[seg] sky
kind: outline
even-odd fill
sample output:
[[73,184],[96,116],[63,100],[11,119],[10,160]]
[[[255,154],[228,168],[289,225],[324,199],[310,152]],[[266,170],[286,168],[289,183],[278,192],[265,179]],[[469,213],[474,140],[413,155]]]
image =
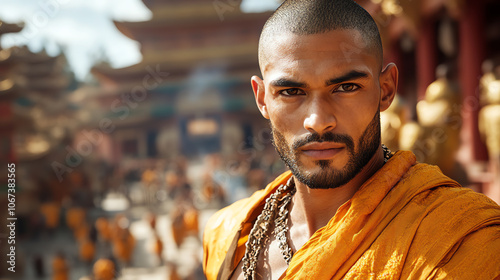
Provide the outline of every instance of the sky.
[[[69,63],[74,72],[77,79],[81,81],[88,79],[89,70],[96,61],[107,60],[113,68],[120,68],[135,64],[141,61],[140,47],[138,43],[126,37],[117,30],[112,21],[144,21],[151,18],[151,13],[140,0],[0,0],[0,20],[10,23],[25,22],[25,28],[19,33],[3,35],[0,43],[3,48],[26,45],[34,52],[38,52],[44,49],[50,55],[58,55],[62,50],[66,55]],[[246,12],[257,12],[275,9],[278,5],[278,1],[266,0],[243,0],[241,9]]]

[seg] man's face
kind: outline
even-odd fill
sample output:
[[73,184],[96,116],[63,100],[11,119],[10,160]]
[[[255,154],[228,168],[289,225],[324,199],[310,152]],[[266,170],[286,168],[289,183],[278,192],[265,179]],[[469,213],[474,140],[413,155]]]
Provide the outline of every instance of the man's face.
[[380,64],[374,54],[363,43],[357,30],[335,30],[320,34],[308,35],[282,34],[275,37],[274,44],[266,47],[261,67],[264,80],[252,82],[259,107],[264,116],[270,119],[274,141],[277,151],[298,180],[312,188],[332,188],[344,185],[357,175],[370,160],[380,145],[380,108],[381,88],[379,80]]

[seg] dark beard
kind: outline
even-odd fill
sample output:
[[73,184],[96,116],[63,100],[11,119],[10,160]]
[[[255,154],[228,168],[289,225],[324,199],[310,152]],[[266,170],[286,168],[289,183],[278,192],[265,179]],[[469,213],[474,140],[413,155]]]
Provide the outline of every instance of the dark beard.
[[[380,118],[380,112],[378,109],[375,115],[362,134],[358,142],[358,149],[356,152],[352,137],[346,134],[337,134],[330,132],[324,133],[322,136],[317,133],[310,134],[303,139],[299,139],[293,143],[292,148],[290,148],[282,134],[276,130],[271,123],[271,127],[273,136],[273,143],[279,155],[291,171],[295,178],[312,189],[328,189],[340,187],[352,180],[368,163],[381,145]],[[346,144],[346,149],[349,155],[349,159],[346,165],[342,170],[338,170],[330,168],[331,160],[321,160],[315,162],[322,170],[316,174],[307,174],[303,171],[303,167],[299,160],[297,149],[305,144],[313,142],[328,142],[326,141]]]

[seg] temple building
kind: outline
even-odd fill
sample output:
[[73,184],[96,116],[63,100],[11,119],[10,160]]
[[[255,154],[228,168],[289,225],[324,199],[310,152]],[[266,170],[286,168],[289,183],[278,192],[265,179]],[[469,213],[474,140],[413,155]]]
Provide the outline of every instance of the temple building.
[[[50,56],[44,51],[34,53],[25,46],[16,46],[5,49],[0,49],[0,104],[1,124],[0,128],[2,132],[1,145],[2,161],[7,160],[11,162],[23,162],[37,159],[47,155],[69,132],[68,127],[76,129],[73,114],[76,108],[71,107],[65,96],[76,84],[71,84],[73,79],[69,69],[64,55]],[[18,32],[22,30],[22,25],[4,23],[0,21],[0,35],[10,32]]]
[[252,139],[267,132],[267,124],[262,121],[254,101],[250,81],[251,75],[259,74],[257,51],[259,33],[269,13],[248,14],[240,12],[238,1],[221,2],[193,1],[150,1],[143,2],[152,12],[152,19],[144,22],[115,22],[116,27],[128,37],[140,43],[143,60],[135,65],[119,69],[113,69],[103,63],[94,67],[91,72],[99,81],[100,89],[92,94],[93,89],[88,89],[86,97],[109,113],[98,121],[108,122],[113,128],[113,135],[104,133],[114,147],[113,158],[118,161],[123,158],[143,158],[170,157],[182,154],[188,156],[217,152],[229,154],[253,144]]
[[[9,79],[8,74],[11,68],[10,57],[9,52],[4,50],[0,47],[0,133],[1,137],[0,142],[1,163],[5,166],[9,162],[14,161],[14,154],[12,148],[12,137],[15,124],[12,109],[12,103],[18,96],[19,91],[15,89],[17,86],[12,79]],[[10,24],[0,21],[0,38],[3,34],[20,32],[24,26],[15,24]]]
[[[59,184],[61,188],[52,190],[45,188],[47,182],[51,181],[54,176],[50,167],[51,157],[60,147],[65,145],[65,140],[77,129],[74,114],[77,108],[68,103],[65,95],[74,89],[72,75],[69,71],[64,55],[50,56],[43,51],[36,53],[32,52],[25,46],[16,46],[8,48],[0,49],[0,160],[3,166],[10,164],[16,164],[11,170],[15,177],[8,177],[8,172],[3,172],[0,176],[0,204],[7,206],[10,202],[7,195],[8,179],[15,179],[15,193],[9,192],[15,196],[15,215],[18,219],[16,223],[16,235],[21,238],[26,233],[30,222],[29,215],[37,210],[38,203],[42,200],[40,193],[47,195],[53,191],[55,193],[68,188]],[[0,21],[0,38],[3,34],[21,32],[23,25],[11,24]],[[3,256],[0,269],[7,271],[5,257]],[[0,242],[1,251],[7,251],[7,242]],[[0,218],[6,221],[7,209],[0,214]]]

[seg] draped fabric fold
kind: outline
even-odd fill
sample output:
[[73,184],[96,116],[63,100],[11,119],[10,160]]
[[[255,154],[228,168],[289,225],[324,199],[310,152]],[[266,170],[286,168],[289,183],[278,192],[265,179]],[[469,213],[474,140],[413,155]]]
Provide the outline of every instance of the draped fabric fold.
[[[365,182],[351,199],[339,208],[327,225],[317,231],[294,255],[291,262],[282,279],[493,279],[500,274],[500,207],[485,196],[462,187],[441,173],[437,167],[424,164],[417,164],[413,153],[399,151],[375,174]],[[225,259],[230,265],[224,269],[234,270],[244,254],[246,241],[252,224],[260,212],[266,198],[292,175],[287,171],[261,191],[216,213],[207,224],[204,235],[204,267],[208,280],[216,278]],[[237,233],[239,242],[231,244]]]

